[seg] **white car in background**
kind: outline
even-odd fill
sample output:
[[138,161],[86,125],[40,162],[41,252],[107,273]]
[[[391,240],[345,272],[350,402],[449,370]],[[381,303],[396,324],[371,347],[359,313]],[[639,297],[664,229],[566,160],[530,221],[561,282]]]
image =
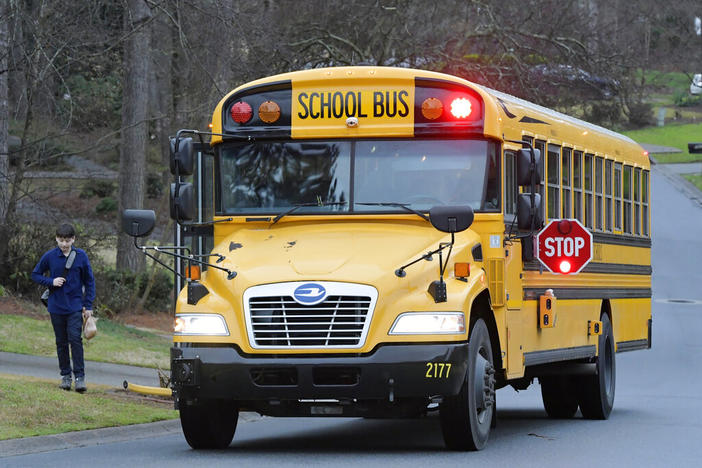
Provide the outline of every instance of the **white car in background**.
[[692,81],[690,85],[690,93],[694,95],[698,95],[702,94],[702,74],[695,74]]

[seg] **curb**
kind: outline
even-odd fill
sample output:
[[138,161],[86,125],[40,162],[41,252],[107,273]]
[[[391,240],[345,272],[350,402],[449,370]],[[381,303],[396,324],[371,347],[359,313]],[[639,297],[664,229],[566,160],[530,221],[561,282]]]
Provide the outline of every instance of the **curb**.
[[672,182],[674,186],[693,202],[702,207],[702,192],[693,184],[679,174],[674,172],[668,168],[666,164],[656,164],[655,167],[662,174]]
[[[157,422],[71,432],[42,436],[30,437],[0,441],[0,460],[10,457],[100,445],[177,434],[183,437],[180,419],[173,419]],[[263,417],[256,413],[248,412],[240,412],[238,424],[260,421]]]
[[181,426],[179,418],[159,422],[89,430],[15,439],[0,441],[0,459],[8,457],[97,445],[154,437],[172,434],[181,433]]

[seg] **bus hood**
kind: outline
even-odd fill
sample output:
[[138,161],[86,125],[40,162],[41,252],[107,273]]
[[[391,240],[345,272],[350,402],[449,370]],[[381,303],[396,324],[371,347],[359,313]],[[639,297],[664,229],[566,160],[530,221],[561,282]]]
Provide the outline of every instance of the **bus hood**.
[[[227,258],[220,264],[237,272],[236,282],[241,286],[289,281],[322,280],[374,283],[383,277],[394,276],[395,270],[438,247],[440,242],[450,242],[450,236],[433,228],[429,223],[419,220],[390,223],[386,220],[376,222],[366,221],[345,221],[306,223],[294,222],[258,229],[242,229],[223,239],[213,251]],[[469,261],[468,250],[479,241],[479,236],[470,229],[456,235],[456,243],[451,257],[451,261]],[[438,256],[434,255],[433,261],[422,261],[408,268],[408,275],[428,269],[438,276]]]

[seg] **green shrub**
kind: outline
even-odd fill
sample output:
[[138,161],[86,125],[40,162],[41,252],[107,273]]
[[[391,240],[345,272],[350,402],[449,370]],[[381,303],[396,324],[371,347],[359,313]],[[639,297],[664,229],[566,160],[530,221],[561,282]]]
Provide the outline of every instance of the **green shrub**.
[[[137,273],[127,270],[118,270],[110,268],[101,268],[94,271],[97,291],[96,306],[100,311],[110,315],[114,315],[124,311],[129,307],[134,306],[139,298],[144,294],[149,278],[150,272]],[[167,310],[171,305],[173,289],[173,277],[171,273],[159,268],[149,294],[144,304],[145,309],[154,311]]]
[[88,181],[83,187],[80,194],[80,198],[90,198],[94,196],[102,198],[108,197],[112,195],[115,190],[115,184],[111,181],[98,179]]
[[687,107],[699,105],[702,100],[702,96],[697,96],[691,95],[686,91],[679,91],[675,93],[673,98],[675,106],[682,107]]
[[114,198],[110,197],[105,197],[99,202],[95,209],[96,213],[101,214],[108,214],[116,211],[118,207],[118,203]]
[[628,105],[629,112],[628,113],[628,119],[631,126],[635,128],[639,128],[651,125],[653,122],[653,108],[651,103],[639,102],[637,103],[632,103]]

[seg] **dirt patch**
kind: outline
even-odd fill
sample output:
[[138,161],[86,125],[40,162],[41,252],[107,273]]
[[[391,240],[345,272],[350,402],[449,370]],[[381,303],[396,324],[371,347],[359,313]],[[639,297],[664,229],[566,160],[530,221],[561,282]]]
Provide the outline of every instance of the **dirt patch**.
[[[124,325],[130,326],[161,334],[168,334],[172,333],[173,316],[167,312],[146,312],[138,314],[132,312],[130,313],[122,313],[112,318],[112,320]],[[26,316],[38,319],[49,320],[50,318],[46,309],[43,305],[34,303],[25,299],[10,297],[0,297],[0,314],[6,314]]]

